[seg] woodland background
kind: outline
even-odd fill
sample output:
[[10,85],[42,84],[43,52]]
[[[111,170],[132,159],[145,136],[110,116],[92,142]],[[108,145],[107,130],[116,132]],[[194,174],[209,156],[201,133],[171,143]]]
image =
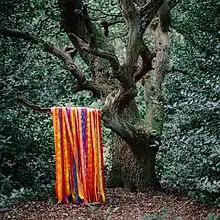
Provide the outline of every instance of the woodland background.
[[[170,69],[164,84],[165,102],[165,114],[166,120],[163,131],[162,145],[158,151],[156,168],[157,174],[163,186],[175,189],[193,197],[205,203],[220,204],[220,81],[220,19],[219,14],[220,2],[213,0],[183,0],[172,11],[172,16],[170,60]],[[72,86],[75,79],[63,71],[61,62],[49,54],[44,52],[37,46],[19,39],[8,38],[0,35],[0,113],[0,207],[4,207],[17,200],[33,198],[39,198],[54,199],[54,151],[51,115],[43,115],[18,105],[15,99],[16,94],[21,92],[29,99],[34,101],[42,106],[76,106],[101,107],[99,101],[91,96],[89,92],[72,93]],[[21,1],[13,0],[0,2],[0,25],[36,33],[40,37],[62,47],[67,44],[67,37],[60,26],[59,12],[55,1],[29,0]],[[120,12],[115,1],[87,0],[89,13],[98,18],[108,19]],[[120,23],[109,27],[109,37],[116,46],[119,57],[123,60],[123,35],[126,30],[124,24]],[[103,133],[104,145],[107,150],[105,154],[105,161],[107,172],[111,166],[111,154],[112,134],[110,130],[103,127]],[[138,95],[137,100],[143,117],[145,117],[144,111],[143,88],[140,82],[138,86]],[[90,74],[80,57],[76,57],[77,64],[85,74]],[[150,46],[153,42],[146,36]]]

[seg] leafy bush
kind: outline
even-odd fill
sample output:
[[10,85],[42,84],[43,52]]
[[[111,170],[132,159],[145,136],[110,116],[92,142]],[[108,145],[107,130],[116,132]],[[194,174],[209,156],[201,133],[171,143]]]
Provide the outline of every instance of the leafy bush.
[[[220,41],[215,33],[218,28],[218,24],[211,21],[218,12],[216,7],[209,2],[209,8],[204,8],[204,4],[196,0],[189,0],[186,13],[181,12],[186,11],[186,6],[185,2],[178,5],[174,12],[174,28],[179,33],[174,33],[171,52],[173,59],[172,61],[173,69],[167,76],[165,84],[165,91],[166,97],[164,134],[161,148],[157,158],[158,160],[157,167],[158,173],[166,184],[184,191],[189,195],[192,195],[204,202],[208,202],[220,204],[220,137],[219,129],[220,125],[220,112],[219,103],[220,97],[219,92],[220,78],[219,74],[220,68],[220,53],[218,49]],[[205,18],[211,20],[207,23],[202,25],[198,22],[199,18],[203,17],[209,13],[209,16]],[[193,36],[188,32],[194,29],[197,35]],[[191,27],[185,30],[186,22]],[[202,45],[208,45],[204,48]]]

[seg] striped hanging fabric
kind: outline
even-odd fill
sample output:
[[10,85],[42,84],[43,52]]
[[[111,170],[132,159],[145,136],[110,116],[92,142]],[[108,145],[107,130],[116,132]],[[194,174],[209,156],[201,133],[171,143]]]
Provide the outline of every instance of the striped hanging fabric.
[[84,203],[101,202],[105,203],[104,184],[104,165],[102,141],[101,118],[101,113],[99,109],[92,109],[81,107],[77,108],[71,107],[51,107],[54,131],[55,150],[56,170],[56,182],[55,187],[56,195],[58,199],[58,203],[67,203],[71,197],[74,202],[78,204]]

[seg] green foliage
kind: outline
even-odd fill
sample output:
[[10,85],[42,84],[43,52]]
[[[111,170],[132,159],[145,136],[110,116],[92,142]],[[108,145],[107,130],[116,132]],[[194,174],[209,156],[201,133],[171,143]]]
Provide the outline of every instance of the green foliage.
[[218,220],[220,218],[220,214],[216,214],[212,213],[207,216],[207,220]]
[[163,144],[158,155],[158,171],[164,183],[184,191],[189,195],[192,195],[204,202],[220,204],[220,153],[219,149],[220,143],[220,135],[219,131],[220,123],[220,110],[219,106],[220,94],[220,78],[219,74],[220,70],[220,54],[219,47],[220,43],[219,32],[219,25],[216,21],[218,10],[213,1],[200,2],[191,0],[180,4],[174,11],[174,27],[178,33],[173,33],[172,49],[171,54],[173,68],[184,71],[173,71],[167,76],[165,85],[166,101],[165,109],[166,117],[166,122],[164,126],[164,131]]

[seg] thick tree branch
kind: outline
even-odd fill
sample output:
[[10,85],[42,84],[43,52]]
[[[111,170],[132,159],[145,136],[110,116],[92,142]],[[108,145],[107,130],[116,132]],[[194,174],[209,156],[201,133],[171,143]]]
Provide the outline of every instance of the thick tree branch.
[[101,93],[104,93],[103,89],[99,86],[97,85],[92,81],[85,81],[87,82],[81,85],[75,85],[72,89],[74,93],[81,92],[79,91],[87,90],[92,92],[94,97],[100,98],[101,97]]
[[118,71],[120,68],[120,66],[118,58],[113,54],[107,51],[102,50],[98,49],[93,49],[89,47],[86,45],[85,44],[82,48],[86,51],[101,58],[103,58],[109,60],[110,63],[112,68],[116,71]]
[[133,0],[119,0],[119,4],[120,4],[122,10],[122,14],[125,20],[125,22],[129,25],[127,26],[132,26],[136,24],[137,16],[137,12],[133,3]]
[[[28,41],[34,44],[42,46],[44,50],[52,54],[61,59],[64,63],[64,68],[70,71],[74,76],[77,79],[78,85],[77,84],[78,91],[80,87],[80,91],[85,90],[93,91],[92,92],[96,97],[100,97],[101,91],[101,90],[90,81],[87,81],[83,73],[82,73],[78,70],[74,64],[72,57],[76,54],[77,51],[76,51],[75,47],[71,46],[66,46],[62,49],[64,50],[59,49],[53,45],[46,42],[40,39],[34,35],[27,32],[18,30],[10,29],[0,29],[0,34],[11,37],[20,38]],[[19,96],[19,100],[23,100]]]
[[54,55],[66,63],[71,61],[70,60],[71,58],[64,52],[53,45],[46,42],[40,39],[34,35],[28,32],[23,31],[14,29],[4,28],[0,28],[0,34],[4,35],[5,36],[18,38],[26,40],[32,43],[37,45],[41,45],[45,51],[46,51]]
[[82,50],[83,49],[85,51],[90,53],[101,58],[103,58],[109,60],[110,63],[112,68],[116,71],[118,71],[120,68],[120,64],[118,59],[116,55],[107,51],[106,51],[99,49],[96,48],[96,49],[91,48],[89,44],[87,44],[81,39],[77,36],[75,34],[71,33],[72,36],[77,40],[78,40],[79,44]]
[[128,35],[127,48],[126,57],[126,61],[124,67],[126,74],[126,78],[124,80],[125,89],[129,90],[134,84],[133,76],[137,61],[141,50],[142,41],[142,36],[140,33],[140,15],[138,11],[135,7],[134,4],[133,0],[119,0],[120,5],[122,12],[122,14],[126,23],[129,28]]
[[0,28],[0,34],[4,35],[5,36],[18,38],[26,40],[34,44],[42,46],[43,50],[44,50],[54,55],[63,61],[65,69],[69,70],[76,78],[79,84],[83,84],[86,80],[84,75],[80,72],[79,72],[74,64],[72,57],[67,53],[59,49],[53,45],[46,42],[32,34],[31,33],[19,30],[12,29]]
[[[118,109],[120,110],[114,109],[118,107],[114,104],[115,102],[115,98],[110,93],[110,97],[107,98],[106,101],[105,105],[102,110],[102,119],[104,123],[105,126],[109,128],[124,140],[132,147],[134,151],[139,147],[141,146],[141,142],[145,144],[149,142],[149,137],[145,129],[141,127],[137,128],[136,121],[134,123],[130,123],[129,120],[122,117],[123,113],[123,109]],[[133,106],[134,102],[130,103],[129,105]]]
[[155,56],[155,53],[151,53],[145,45],[144,45],[142,37],[147,27],[150,23],[163,3],[163,0],[152,0],[148,1],[148,3],[144,5],[144,3],[147,1],[141,0],[134,1],[140,6],[142,6],[140,9],[140,15],[134,5],[132,0],[129,1],[125,0],[119,0],[122,9],[122,13],[125,20],[129,27],[129,37],[127,49],[127,54],[126,63],[128,75],[128,84],[131,88],[132,84],[132,80],[134,72],[133,71],[139,55],[141,55],[143,62],[141,67],[135,72],[135,76],[134,78],[136,82],[142,78],[148,71],[152,69],[152,60]]
[[[140,13],[141,11],[142,29],[142,33],[143,33],[151,22],[155,15],[162,5],[164,1],[158,0],[152,0],[148,1],[144,0],[135,0],[135,2],[140,8],[141,6]],[[168,1],[169,8],[171,9],[173,8],[180,3],[181,3],[182,0],[172,0]]]
[[42,108],[41,106],[33,104],[32,102],[26,99],[19,95],[17,95],[16,98],[17,102],[21,105],[29,108],[35,111],[42,113],[49,113],[51,112],[50,108]]
[[156,53],[155,52],[151,53],[147,46],[144,46],[144,47],[141,53],[140,54],[142,58],[142,61],[140,65],[135,73],[134,78],[135,76],[135,82],[137,82],[146,75],[149,71],[153,69],[152,64],[152,60],[156,57]]
[[112,114],[109,112],[102,112],[102,120],[103,120],[106,127],[110,129],[120,137],[124,140],[125,140],[132,148],[135,142],[135,136],[136,128],[130,124],[125,121],[120,119],[120,117],[116,117],[116,115]]
[[147,27],[148,27],[152,20],[155,16],[157,12],[163,3],[163,0],[150,0],[147,4],[140,9],[141,17],[141,33],[143,34],[145,31]]
[[123,90],[119,92],[119,93],[118,97],[116,97],[114,102],[113,105],[117,107],[118,110],[123,109],[126,105],[127,104],[136,97],[138,93],[136,88],[135,87],[131,87],[130,89],[123,91]]

